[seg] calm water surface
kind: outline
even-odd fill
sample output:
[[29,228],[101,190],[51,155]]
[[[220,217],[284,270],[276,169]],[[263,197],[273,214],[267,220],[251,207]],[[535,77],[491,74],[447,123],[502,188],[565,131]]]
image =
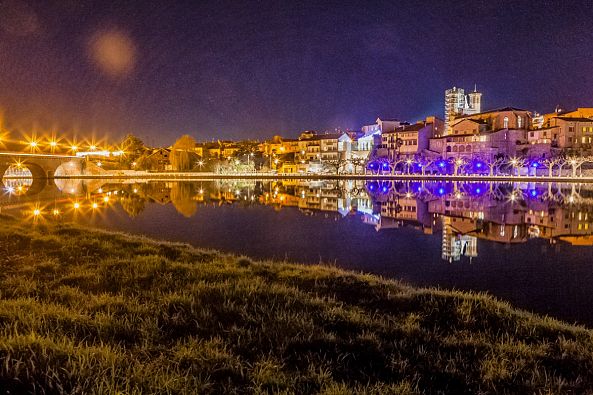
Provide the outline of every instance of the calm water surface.
[[62,180],[39,186],[27,181],[3,180],[5,194],[0,200],[0,210],[34,223],[45,221],[78,223],[176,241],[187,242],[197,246],[242,254],[261,259],[275,259],[306,263],[324,263],[399,279],[417,285],[489,292],[521,308],[593,327],[593,185],[511,184],[423,182],[330,181],[279,181],[129,182]]

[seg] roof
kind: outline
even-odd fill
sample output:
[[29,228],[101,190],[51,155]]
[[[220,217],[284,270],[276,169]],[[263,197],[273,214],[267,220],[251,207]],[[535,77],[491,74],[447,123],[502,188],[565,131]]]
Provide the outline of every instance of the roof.
[[457,137],[462,137],[477,136],[484,135],[482,134],[475,134],[472,133],[468,134],[451,134],[443,136],[430,138],[433,140]]
[[579,117],[564,117],[560,116],[554,118],[564,120],[566,121],[579,122],[593,122],[593,119],[589,118]]
[[479,115],[484,114],[486,114],[498,112],[529,112],[528,110],[516,108],[514,107],[502,107],[504,108],[499,108],[486,111],[474,114],[470,114],[458,116],[457,118],[465,118]]
[[379,117],[376,119],[384,122],[400,122],[400,120],[392,118],[387,118]]
[[468,121],[483,125],[487,125],[487,121],[482,119],[478,119],[464,118],[466,119],[462,119],[453,126],[455,126],[463,122]]
[[316,140],[325,140],[338,139],[344,134],[342,133],[335,133],[331,134],[321,134],[313,136],[311,138],[305,139],[309,141]]
[[544,127],[536,129],[529,130],[529,132],[542,130],[546,130],[559,128],[559,126],[547,126],[549,127]]
[[427,126],[431,125],[433,123],[425,123],[421,122],[423,123],[418,123],[411,125],[407,125],[396,128],[394,131],[386,131],[382,133],[384,134],[389,134],[405,132],[409,132],[418,131],[422,129]]

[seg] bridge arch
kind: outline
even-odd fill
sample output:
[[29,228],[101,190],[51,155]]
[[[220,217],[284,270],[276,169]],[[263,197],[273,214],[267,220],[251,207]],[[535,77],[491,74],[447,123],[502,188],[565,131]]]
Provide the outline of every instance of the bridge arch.
[[[19,162],[18,167],[28,170],[21,175],[26,178],[21,178],[22,184],[27,186],[27,191],[23,194],[28,196],[35,195],[41,192],[46,187],[48,180],[46,170],[37,164],[29,162]],[[7,188],[5,178],[7,172],[12,168],[18,166],[15,164],[5,164],[0,166],[0,186],[4,191]],[[30,175],[30,177],[26,176]]]

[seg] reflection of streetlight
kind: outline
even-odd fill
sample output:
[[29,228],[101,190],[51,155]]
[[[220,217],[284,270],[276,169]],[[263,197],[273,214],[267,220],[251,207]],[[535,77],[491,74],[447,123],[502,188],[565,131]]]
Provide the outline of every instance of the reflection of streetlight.
[[102,167],[102,162],[98,161],[100,162],[97,162],[97,166],[100,167]]

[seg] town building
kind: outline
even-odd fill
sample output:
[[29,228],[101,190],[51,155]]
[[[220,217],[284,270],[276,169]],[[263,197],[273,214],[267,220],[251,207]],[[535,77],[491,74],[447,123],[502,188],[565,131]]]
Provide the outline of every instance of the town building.
[[449,131],[445,136],[430,138],[428,153],[445,158],[481,156],[487,158],[492,158],[498,155],[514,156],[518,155],[539,157],[550,155],[550,144],[534,141],[528,145],[528,133],[531,123],[531,115],[530,111],[509,107],[505,107],[476,114],[459,116],[454,119]]
[[552,145],[563,151],[569,151],[572,153],[584,155],[593,153],[593,118],[563,116],[552,117],[549,121],[549,126],[552,132]]
[[142,161],[142,168],[147,170],[162,171],[167,171],[172,170],[172,167],[170,159],[171,149],[167,148],[154,148]]
[[391,159],[395,159],[399,157],[410,157],[418,155],[424,155],[429,146],[430,139],[441,134],[444,129],[444,121],[438,118],[433,116],[425,120],[412,125],[403,125],[392,131],[387,131],[381,134],[381,145],[377,153],[377,157],[387,157]]
[[445,117],[445,130],[449,132],[453,120],[460,115],[473,115],[481,112],[482,93],[478,92],[476,86],[473,91],[466,95],[463,88],[454,87],[445,91],[445,109],[444,113]]
[[367,158],[374,156],[374,151],[382,144],[381,139],[381,135],[389,131],[393,131],[404,125],[409,125],[409,123],[394,119],[383,119],[379,117],[374,124],[363,126],[361,130],[363,135],[357,138],[355,142],[354,150],[357,151],[357,156]]

